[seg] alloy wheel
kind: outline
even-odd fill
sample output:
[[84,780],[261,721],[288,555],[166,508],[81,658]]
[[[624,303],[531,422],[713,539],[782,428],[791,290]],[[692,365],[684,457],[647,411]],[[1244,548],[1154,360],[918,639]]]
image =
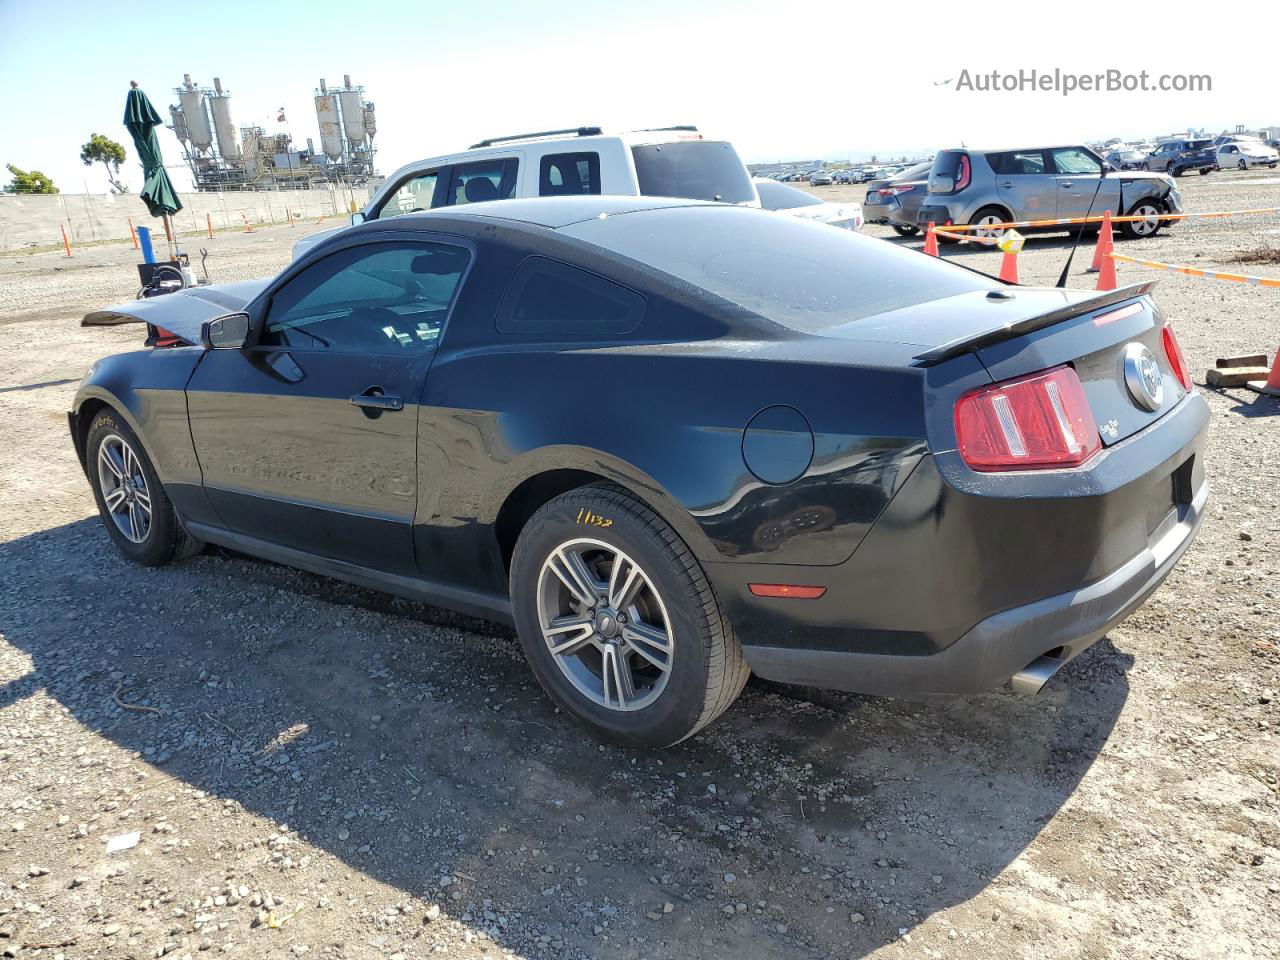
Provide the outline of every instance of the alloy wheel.
[[128,442],[117,434],[110,434],[100,443],[98,455],[98,473],[101,492],[108,515],[122,534],[132,543],[141,544],[146,540],[152,525],[152,504],[150,492],[140,460]]
[[670,619],[654,583],[634,559],[616,547],[594,539],[580,538],[564,542],[549,553],[539,572],[537,587],[537,613],[541,635],[559,669],[580,693],[599,706],[618,711],[640,710],[657,700],[670,678],[675,649]]
[[972,231],[972,235],[980,238],[989,239],[999,239],[1004,233],[1004,229],[992,229],[990,225],[1004,222],[999,216],[992,214],[988,214],[972,222],[978,228]]
[[1134,234],[1138,236],[1149,236],[1155,233],[1159,226],[1160,220],[1160,211],[1154,204],[1146,203],[1138,206],[1131,211],[1132,215],[1144,219],[1132,221],[1131,226]]

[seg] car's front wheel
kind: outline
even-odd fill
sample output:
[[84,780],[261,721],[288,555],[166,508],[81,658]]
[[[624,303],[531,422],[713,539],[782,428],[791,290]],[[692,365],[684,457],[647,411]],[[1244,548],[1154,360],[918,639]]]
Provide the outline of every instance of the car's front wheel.
[[118,414],[106,408],[96,415],[88,431],[85,448],[88,478],[107,533],[123,555],[139,564],[155,566],[192,556],[202,549],[204,543],[186,534],[147,455],[136,435]]
[[740,646],[697,559],[666,522],[624,490],[610,485],[592,485],[568,492],[548,502],[531,517],[519,536],[511,562],[510,583],[514,617],[523,650],[542,686],[561,707],[605,738],[633,746],[657,748],[677,744],[715,719],[737,698],[749,674]]
[[1162,224],[1161,216],[1165,211],[1163,207],[1159,202],[1152,200],[1140,200],[1129,211],[1128,216],[1143,218],[1137,220],[1124,222],[1120,225],[1124,234],[1131,239],[1136,239],[1156,236]]

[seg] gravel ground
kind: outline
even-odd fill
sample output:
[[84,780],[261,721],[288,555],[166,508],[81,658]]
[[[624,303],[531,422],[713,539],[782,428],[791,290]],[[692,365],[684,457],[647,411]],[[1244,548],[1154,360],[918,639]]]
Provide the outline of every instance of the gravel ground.
[[[1148,604],[1030,700],[1003,693],[919,704],[751,684],[735,708],[693,741],[657,755],[598,745],[553,708],[531,680],[511,634],[477,622],[218,550],[158,571],[125,565],[106,540],[67,436],[64,410],[91,360],[137,345],[138,328],[80,329],[80,313],[133,296],[133,251],[125,246],[0,259],[0,860],[0,955],[24,957],[502,957],[771,958],[920,957],[1255,958],[1280,956],[1280,700],[1280,636],[1275,595],[1280,565],[1280,403],[1242,390],[1205,391],[1214,416],[1205,463],[1214,489],[1199,541]],[[1160,289],[1197,377],[1221,354],[1277,349],[1277,291],[1171,276]],[[1211,266],[1276,234],[1277,217],[1190,222],[1157,239],[1120,245],[1139,256]],[[216,280],[254,277],[279,268],[302,227],[204,240]],[[1280,205],[1280,178],[1226,174],[1181,181],[1190,210]],[[1023,281],[1053,281],[1066,254],[1062,238],[1032,239],[1021,258]],[[945,254],[994,270],[994,254],[950,249]],[[1121,267],[1121,282],[1149,273]]]

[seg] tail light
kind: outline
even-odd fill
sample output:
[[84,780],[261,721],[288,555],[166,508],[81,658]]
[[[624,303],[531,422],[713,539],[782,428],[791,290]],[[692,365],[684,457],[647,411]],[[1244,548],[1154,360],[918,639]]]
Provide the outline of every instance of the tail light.
[[877,193],[882,196],[888,197],[897,195],[903,193],[909,192],[914,189],[914,185],[899,185],[897,186],[890,186],[878,189]]
[[1192,383],[1187,364],[1175,335],[1170,325],[1164,324],[1161,335],[1165,353],[1175,377],[1186,391],[1190,392],[1192,388]]
[[958,192],[964,189],[969,185],[971,178],[971,163],[968,154],[961,154],[959,160],[959,169],[953,192]]
[[971,391],[958,400],[954,415],[959,451],[967,464],[977,471],[1001,471],[1074,467],[1087,461],[1102,447],[1097,427],[1079,378],[1070,366],[1063,365],[1038,373]]

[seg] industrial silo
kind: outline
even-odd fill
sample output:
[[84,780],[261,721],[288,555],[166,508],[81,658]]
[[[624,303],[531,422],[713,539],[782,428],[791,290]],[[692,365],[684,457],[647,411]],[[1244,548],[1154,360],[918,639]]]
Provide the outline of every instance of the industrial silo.
[[172,127],[177,138],[185,145],[189,139],[189,134],[186,123],[185,116],[181,107],[174,105],[170,105],[169,109],[171,117]]
[[212,109],[214,129],[219,151],[223,159],[229,162],[239,161],[241,154],[240,146],[237,140],[236,129],[230,115],[230,94],[223,91],[219,78],[214,77],[214,95],[208,98]]
[[363,119],[363,88],[359,87],[352,88],[349,75],[344,75],[344,88],[340,91],[339,95],[344,130],[347,140],[353,145],[362,143],[366,135]]
[[315,99],[316,111],[320,134],[322,149],[327,158],[334,162],[343,156],[343,137],[340,123],[338,97],[328,93],[325,82],[321,80]]
[[212,145],[213,138],[203,92],[192,83],[190,75],[186,73],[183,86],[177,90],[191,144],[199,152],[208,152]]
[[363,113],[364,128],[367,134],[371,139],[376,133],[376,126],[375,107],[373,103],[368,102],[364,104]]

